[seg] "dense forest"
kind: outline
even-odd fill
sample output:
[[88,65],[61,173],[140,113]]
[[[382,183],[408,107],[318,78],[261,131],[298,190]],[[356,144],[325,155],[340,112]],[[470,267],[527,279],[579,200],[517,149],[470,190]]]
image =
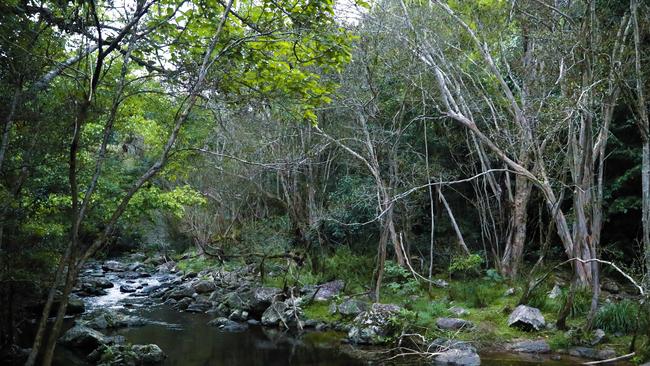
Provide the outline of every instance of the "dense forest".
[[[286,313],[273,323],[302,330],[306,318],[347,333],[350,343],[383,344],[397,360],[406,354],[430,359],[449,351],[432,351],[432,339],[443,337],[473,342],[478,348],[515,341],[546,341],[550,352],[587,348],[599,355],[570,351],[571,356],[644,362],[650,360],[650,93],[650,4],[642,0],[258,0],[2,0],[0,7],[0,358],[18,364],[57,364],[58,338],[70,328],[70,308],[81,298],[103,295],[89,290],[88,273],[95,263],[107,273],[129,271],[105,263],[130,265],[135,257],[151,273],[170,272],[186,281],[162,295],[182,310],[208,302],[227,321],[244,321],[269,314],[256,306],[236,307],[220,289],[216,274],[247,272],[240,294],[256,287],[278,289],[269,305]],[[510,326],[520,308],[546,319],[546,326],[523,330]],[[145,364],[108,356],[124,348],[103,345],[101,363],[108,365]],[[370,336],[360,328],[364,316],[378,318],[390,327]],[[337,294],[317,302],[321,288]],[[173,298],[183,285],[196,291]],[[360,309],[347,315],[348,305]]]

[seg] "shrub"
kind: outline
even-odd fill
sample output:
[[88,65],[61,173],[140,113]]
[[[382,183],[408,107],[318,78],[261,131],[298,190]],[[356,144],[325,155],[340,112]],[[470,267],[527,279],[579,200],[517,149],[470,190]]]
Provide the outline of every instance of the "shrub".
[[461,257],[457,257],[452,260],[448,270],[450,274],[466,274],[469,272],[477,272],[483,262],[483,258],[477,254],[469,254],[471,255]]
[[348,288],[353,287],[362,287],[370,282],[374,265],[374,259],[370,256],[358,255],[354,253],[347,247],[342,247],[337,250],[333,256],[326,257],[322,264],[322,276],[324,280],[329,280],[337,278],[345,281]]
[[493,304],[496,300],[502,296],[503,292],[502,286],[494,283],[486,283],[471,282],[467,283],[454,284],[449,289],[449,296],[451,300],[463,302],[471,307],[478,308],[483,308]]
[[615,303],[609,303],[602,306],[598,311],[594,320],[595,326],[609,333],[621,332],[624,333],[631,333],[638,329],[644,329],[649,325],[646,317],[641,311],[639,304],[630,300],[625,300]]

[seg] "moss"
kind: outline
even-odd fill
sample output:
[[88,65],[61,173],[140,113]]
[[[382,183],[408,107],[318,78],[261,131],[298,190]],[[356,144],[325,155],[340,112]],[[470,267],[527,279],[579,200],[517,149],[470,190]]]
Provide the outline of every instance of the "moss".
[[339,320],[339,317],[335,314],[331,314],[329,310],[329,303],[323,302],[315,302],[308,305],[303,308],[305,314],[309,319],[313,319],[322,321],[327,322],[334,322]]

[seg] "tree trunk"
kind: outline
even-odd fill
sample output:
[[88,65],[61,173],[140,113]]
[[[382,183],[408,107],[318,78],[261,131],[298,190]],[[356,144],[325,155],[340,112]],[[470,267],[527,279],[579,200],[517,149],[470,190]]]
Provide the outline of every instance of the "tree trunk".
[[449,205],[442,192],[441,187],[438,190],[439,197],[445,207],[451,222],[453,228],[457,237],[458,244],[461,249],[465,254],[469,255],[470,252],[465,242],[459,227],[456,221],[452,211]]
[[515,182],[516,188],[513,202],[512,221],[512,229],[508,239],[501,263],[501,270],[502,274],[512,279],[517,278],[520,265],[522,261],[527,231],[527,209],[532,189],[532,185],[528,179],[521,175],[516,175]]
[[643,236],[643,241],[644,247],[646,279],[645,288],[650,291],[650,142],[646,139],[643,143],[642,170],[642,214]]

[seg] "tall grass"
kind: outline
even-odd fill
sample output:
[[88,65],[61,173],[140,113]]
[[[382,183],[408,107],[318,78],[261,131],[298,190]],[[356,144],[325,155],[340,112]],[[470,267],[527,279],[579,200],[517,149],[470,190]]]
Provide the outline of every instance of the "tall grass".
[[608,303],[602,306],[598,311],[594,320],[595,326],[609,333],[614,333],[618,332],[625,333],[631,333],[638,329],[640,330],[645,329],[650,326],[647,315],[642,312],[639,304],[631,300],[625,300],[615,303]]
[[465,303],[467,306],[475,308],[485,308],[492,304],[503,295],[504,290],[503,286],[497,283],[489,282],[488,283],[482,282],[470,281],[468,282],[453,284],[449,289],[449,297],[451,300]]

